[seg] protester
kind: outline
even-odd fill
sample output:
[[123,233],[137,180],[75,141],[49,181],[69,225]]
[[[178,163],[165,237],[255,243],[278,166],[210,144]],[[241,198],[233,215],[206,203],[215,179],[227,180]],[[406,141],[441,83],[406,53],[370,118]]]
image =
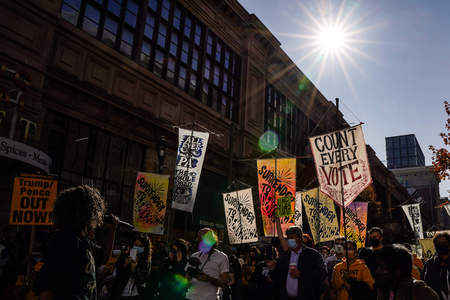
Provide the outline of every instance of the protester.
[[313,240],[309,234],[304,233],[303,236],[303,244],[308,247],[311,248],[315,248],[315,246]]
[[345,255],[345,238],[343,237],[339,237],[335,239],[333,248],[335,253],[335,254],[327,258],[325,261],[326,266],[328,275],[328,280],[331,282],[334,266],[341,262]]
[[242,269],[239,260],[236,255],[236,251],[232,247],[228,247],[227,256],[228,254],[230,270],[229,275],[229,284],[228,288],[224,289],[223,299],[221,300],[226,300],[230,299],[234,300],[238,300],[245,299],[242,296]]
[[330,256],[330,248],[327,246],[325,245],[320,247],[320,252],[324,261]]
[[243,254],[244,260],[244,264],[242,270],[242,283],[243,293],[244,299],[248,298],[248,287],[249,281],[254,271],[255,271],[257,262],[260,261],[260,253],[259,249],[255,246],[251,246],[248,255]]
[[112,223],[104,226],[106,233],[103,248],[98,247],[91,239],[95,236],[95,229],[103,224],[105,205],[103,198],[96,189],[86,185],[64,190],[56,199],[53,214],[53,220],[57,230],[49,243],[48,254],[44,260],[44,265],[38,279],[38,288],[41,300],[52,299],[96,299],[97,294],[96,281],[96,267],[105,262],[110,255],[114,240],[118,219],[113,216]]
[[374,280],[368,268],[363,260],[357,258],[357,244],[353,241],[347,241],[346,248],[348,260],[345,260],[337,264],[334,269],[331,283],[333,290],[336,292],[337,300],[350,300],[371,299],[372,290],[374,285]]
[[434,237],[433,242],[436,251],[436,255],[425,263],[424,272],[424,281],[439,295],[440,299],[445,300],[450,299],[450,286],[449,282],[450,278],[450,234],[446,233],[439,233]]
[[136,238],[131,248],[121,254],[116,266],[116,277],[113,288],[112,297],[113,300],[123,299],[123,300],[127,299],[132,300],[143,299],[144,291],[150,273],[151,263],[151,240],[146,236],[141,236]]
[[378,293],[377,300],[438,300],[439,296],[428,286],[422,281],[413,279],[411,275],[412,265],[412,258],[408,250],[401,246],[393,245],[388,245],[380,249],[376,253],[376,263],[375,282],[378,289]]
[[368,241],[371,248],[361,248],[358,255],[360,259],[363,259],[371,272],[373,277],[376,269],[376,251],[382,249],[383,245],[383,230],[378,227],[372,227],[368,232],[368,237],[369,237]]
[[414,279],[417,280],[421,280],[422,277],[423,267],[424,266],[422,261],[416,257],[418,256],[414,253],[412,253],[412,249],[410,244],[406,243],[402,245],[412,254],[413,261],[412,272],[411,274]]
[[256,268],[251,277],[249,281],[249,290],[247,299],[270,300],[275,299],[275,293],[273,276],[276,266],[276,260],[278,255],[275,248],[271,246],[266,246],[263,251],[262,256],[262,260],[257,263]]
[[187,285],[183,283],[183,279],[185,276],[185,268],[188,259],[187,254],[188,251],[187,242],[181,239],[178,239],[171,245],[168,257],[164,263],[162,269],[162,277],[159,286],[159,295],[158,299],[167,300],[180,300],[185,299],[185,295],[187,290]]
[[221,287],[226,287],[228,282],[229,263],[227,255],[215,248],[217,241],[217,235],[209,228],[203,228],[198,233],[197,238],[199,251],[193,254],[189,260],[186,268],[187,276],[191,283],[191,285],[186,294],[186,299],[195,300],[216,300],[216,299]]
[[277,228],[278,236],[281,242],[282,250],[279,257],[274,275],[276,283],[276,291],[281,300],[301,299],[318,300],[326,287],[326,272],[324,262],[320,253],[316,250],[303,245],[303,233],[301,228],[296,226],[291,226],[286,230],[287,240],[283,236],[280,223],[278,218],[277,223]]

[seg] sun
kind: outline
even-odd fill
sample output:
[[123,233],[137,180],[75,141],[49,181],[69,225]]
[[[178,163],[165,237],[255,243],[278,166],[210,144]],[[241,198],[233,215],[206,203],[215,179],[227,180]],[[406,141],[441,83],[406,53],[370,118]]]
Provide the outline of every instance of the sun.
[[347,35],[348,35],[343,28],[337,25],[331,25],[327,24],[327,25],[321,27],[317,36],[316,40],[318,45],[323,52],[338,54],[342,52],[348,46]]

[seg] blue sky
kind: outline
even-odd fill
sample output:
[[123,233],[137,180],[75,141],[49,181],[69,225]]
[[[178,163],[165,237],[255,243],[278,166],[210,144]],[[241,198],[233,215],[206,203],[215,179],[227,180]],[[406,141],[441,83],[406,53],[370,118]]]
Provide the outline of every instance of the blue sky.
[[[384,137],[390,136],[415,133],[426,159],[426,164],[431,165],[431,153],[428,149],[428,145],[443,146],[439,134],[444,128],[446,117],[443,104],[444,99],[450,101],[450,19],[447,15],[450,11],[450,1],[444,0],[301,0],[240,0],[239,2],[251,13],[255,13],[259,18],[281,43],[281,47],[323,94],[329,100],[339,97],[343,103],[342,110],[347,121],[351,123],[364,122],[365,142],[372,146],[380,159],[385,163],[386,155]],[[353,49],[328,58],[320,73],[320,66],[324,59],[308,45],[312,40],[306,36],[316,36],[317,27],[309,14],[319,23],[323,24],[325,20],[335,20],[340,8],[342,19],[347,18],[348,32],[352,32],[348,46]],[[447,181],[440,184],[441,196],[447,196],[446,190],[450,190],[450,183]],[[338,62],[337,57],[341,59],[342,65]]]

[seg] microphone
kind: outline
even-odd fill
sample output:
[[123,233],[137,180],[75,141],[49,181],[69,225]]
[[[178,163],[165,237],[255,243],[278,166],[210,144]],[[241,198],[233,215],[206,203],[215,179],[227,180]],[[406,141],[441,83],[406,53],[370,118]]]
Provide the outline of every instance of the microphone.
[[[126,227],[127,228],[133,230],[134,228],[135,227],[131,224],[121,220],[116,216],[116,217],[118,220],[118,221],[117,225]],[[113,217],[110,215],[105,215],[104,218],[104,222],[112,224],[114,224]]]

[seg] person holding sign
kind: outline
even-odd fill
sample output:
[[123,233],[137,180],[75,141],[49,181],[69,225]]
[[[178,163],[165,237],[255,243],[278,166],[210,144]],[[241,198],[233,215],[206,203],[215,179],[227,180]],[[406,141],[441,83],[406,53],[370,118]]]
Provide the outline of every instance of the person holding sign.
[[319,300],[326,288],[327,276],[323,259],[320,253],[316,250],[303,245],[303,233],[301,228],[297,226],[291,226],[286,231],[287,241],[281,232],[281,226],[278,219],[277,222],[278,235],[280,239],[282,248],[274,274],[276,284],[276,288],[281,300],[298,300],[302,299]]
[[355,300],[360,299],[370,299],[371,290],[374,288],[374,280],[368,268],[362,259],[357,259],[357,246],[355,241],[347,241],[346,245],[348,261],[344,261],[336,265],[333,272],[331,283],[332,287],[336,292],[337,296],[337,300],[347,300],[351,299]]
[[93,243],[93,239],[97,228],[103,224],[105,209],[105,203],[98,190],[86,185],[82,185],[65,190],[57,197],[53,211],[53,219],[56,230],[48,245],[48,254],[44,259],[44,265],[37,281],[37,286],[41,300],[86,299],[97,299],[96,276],[96,266],[106,263],[111,254],[117,225],[119,220],[113,216],[111,223],[104,226],[105,234],[103,249]]

